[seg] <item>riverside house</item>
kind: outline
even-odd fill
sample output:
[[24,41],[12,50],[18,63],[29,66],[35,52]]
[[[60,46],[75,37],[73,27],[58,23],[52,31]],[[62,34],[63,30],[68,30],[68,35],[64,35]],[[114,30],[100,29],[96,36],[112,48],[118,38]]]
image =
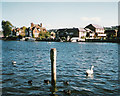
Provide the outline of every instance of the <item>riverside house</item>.
[[46,28],[42,27],[42,23],[41,22],[39,26],[39,24],[35,24],[31,23],[31,26],[27,28],[24,26],[20,28],[15,28],[11,30],[11,32],[10,36],[14,37],[15,36],[19,36],[19,35],[23,37],[32,37],[36,38],[40,37],[41,32],[42,33],[46,33],[47,32]]
[[104,32],[104,28],[102,26],[95,24],[90,24],[85,27],[85,28],[87,31],[87,35],[91,38],[95,39],[96,38],[100,38],[98,39],[102,38],[105,38],[106,36],[106,34]]
[[79,38],[85,38],[87,34],[87,31],[83,28],[79,28]]
[[68,41],[69,41],[73,38],[79,38],[79,29],[77,28],[65,28],[61,29],[58,29],[56,33],[57,33],[56,36],[57,37],[59,37],[59,39],[65,41],[63,40]]
[[35,24],[31,23],[31,27],[27,28],[26,31],[26,36],[29,37],[33,37],[37,38],[41,36],[39,35],[43,32],[46,33],[47,32],[46,28],[42,27],[42,23],[41,22],[39,26],[39,24]]
[[23,32],[23,27],[20,28],[15,28],[11,30],[11,34],[8,36],[12,36],[12,37],[21,35],[22,36],[26,34]]
[[11,33],[12,34],[8,35],[13,37],[21,35],[21,36],[25,36],[25,31],[24,31],[26,27],[24,26],[20,28],[15,28],[11,30]]

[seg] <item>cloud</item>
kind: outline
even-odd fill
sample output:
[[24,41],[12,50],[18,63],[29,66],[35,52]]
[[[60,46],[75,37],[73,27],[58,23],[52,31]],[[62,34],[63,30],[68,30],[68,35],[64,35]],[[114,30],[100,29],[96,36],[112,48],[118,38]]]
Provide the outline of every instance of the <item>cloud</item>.
[[81,20],[84,21],[96,22],[100,22],[101,20],[101,18],[99,17],[82,17]]

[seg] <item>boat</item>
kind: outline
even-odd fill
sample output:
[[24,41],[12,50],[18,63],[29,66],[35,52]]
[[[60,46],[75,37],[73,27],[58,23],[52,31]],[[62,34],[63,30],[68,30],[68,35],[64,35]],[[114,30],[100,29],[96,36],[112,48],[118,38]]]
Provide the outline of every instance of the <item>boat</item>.
[[23,39],[20,39],[20,41],[25,41],[25,38],[21,38]]
[[75,42],[79,41],[79,38],[77,37],[72,37],[71,40],[71,42]]
[[35,38],[28,38],[27,41],[35,41]]

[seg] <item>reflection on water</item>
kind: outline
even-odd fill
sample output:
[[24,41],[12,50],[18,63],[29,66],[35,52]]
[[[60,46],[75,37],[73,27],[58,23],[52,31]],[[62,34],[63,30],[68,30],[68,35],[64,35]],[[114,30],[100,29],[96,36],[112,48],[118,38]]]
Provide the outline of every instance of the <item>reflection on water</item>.
[[[7,96],[9,95],[14,96],[23,95],[27,96],[28,95],[49,95],[53,94],[60,95],[68,95],[64,92],[67,90],[71,90],[71,95],[75,96],[78,95],[112,95],[117,96],[118,94],[118,87],[119,89],[118,80],[118,46],[120,45],[113,43],[86,43],[78,42],[80,43],[62,42],[53,42],[49,43],[45,42],[39,42],[9,41],[3,41],[2,43],[3,47],[2,52],[3,52],[2,63],[2,74],[3,80],[2,84],[3,92],[3,96]],[[50,85],[52,84],[46,84],[45,85],[44,80],[51,80],[50,48],[56,48],[57,50],[57,83],[55,88]],[[85,74],[86,70],[90,68],[91,65],[94,65],[94,72],[93,76],[87,77]],[[69,84],[70,85],[65,85],[63,82],[68,80]],[[32,85],[28,84],[28,80],[32,80]],[[11,61],[16,61],[16,65],[13,65]]]
[[88,79],[91,78],[89,79],[94,79],[94,75],[89,75],[85,77]]

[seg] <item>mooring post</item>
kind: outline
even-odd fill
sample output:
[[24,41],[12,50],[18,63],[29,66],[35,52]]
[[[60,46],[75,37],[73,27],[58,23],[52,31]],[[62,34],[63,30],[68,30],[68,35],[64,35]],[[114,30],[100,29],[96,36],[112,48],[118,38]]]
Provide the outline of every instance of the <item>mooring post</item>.
[[50,52],[51,65],[51,83],[54,87],[56,84],[56,55],[57,51],[56,53],[56,48],[52,48]]

